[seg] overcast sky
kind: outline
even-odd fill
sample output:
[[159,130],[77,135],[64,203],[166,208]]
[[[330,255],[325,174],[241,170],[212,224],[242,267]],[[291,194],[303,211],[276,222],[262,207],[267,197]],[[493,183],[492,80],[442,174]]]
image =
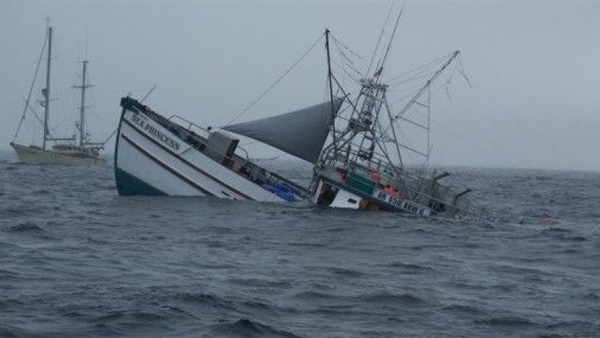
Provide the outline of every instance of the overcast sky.
[[[80,81],[80,60],[89,58],[89,77],[94,86],[89,95],[91,132],[96,139],[106,138],[116,126],[120,112],[119,98],[128,94],[141,99],[156,83],[157,87],[145,103],[160,112],[179,114],[200,124],[217,126],[228,122],[273,83],[328,27],[339,40],[367,60],[371,55],[390,6],[390,2],[250,2],[65,2],[1,2],[0,7],[0,117],[0,149],[8,149],[19,120],[43,42],[47,16],[55,30],[53,85],[55,112],[51,123],[58,133],[72,133],[78,93],[70,87]],[[592,170],[600,172],[600,2],[499,1],[425,2],[413,1],[406,4],[384,76],[390,78],[457,49],[461,50],[461,59],[472,88],[462,79],[455,77],[445,94],[436,96],[433,105],[433,163],[445,165]],[[238,121],[267,116],[322,102],[325,79],[325,54],[321,45],[272,92]],[[25,128],[21,140],[27,144],[33,131]],[[256,156],[271,156],[250,145]],[[35,128],[35,117],[29,116],[25,122]]]

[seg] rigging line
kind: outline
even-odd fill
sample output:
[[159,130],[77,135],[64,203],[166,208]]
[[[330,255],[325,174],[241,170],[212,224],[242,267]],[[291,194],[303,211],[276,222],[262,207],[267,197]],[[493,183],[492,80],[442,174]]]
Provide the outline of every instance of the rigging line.
[[397,119],[403,116],[414,104],[418,104],[418,100],[424,93],[432,84],[445,70],[453,61],[457,57],[460,52],[457,49],[452,55],[436,72],[426,83],[404,108],[393,118]]
[[[436,70],[434,67],[435,65],[440,63],[440,61],[447,59],[452,56],[449,54],[445,56],[427,64],[423,66],[419,67],[401,75],[394,78],[386,82],[391,86],[401,84],[425,77],[434,74]],[[406,79],[400,79],[404,77]],[[410,77],[408,76],[410,73]],[[395,80],[399,80],[395,82]]]
[[[341,68],[347,78],[350,78],[354,82],[358,82],[358,79],[364,77],[357,68],[353,60],[348,57],[343,51],[340,46],[340,42],[334,39],[333,41],[338,52],[341,63],[341,65],[337,64],[332,58],[331,62],[335,65]],[[353,76],[348,70],[352,71],[357,74]],[[342,82],[346,83],[345,78]],[[339,87],[338,90],[339,93]]]
[[[383,149],[386,154],[389,154],[389,151],[387,147],[387,143],[386,140],[382,140],[382,151]],[[382,134],[383,134],[381,126],[381,124],[377,123],[375,126],[375,128],[377,128],[379,133]],[[402,160],[400,156],[399,155],[401,154],[398,154],[398,160],[401,166],[402,166]],[[389,135],[385,134],[386,137],[389,137]],[[389,155],[388,158],[389,156],[391,160],[391,158]]]
[[341,65],[336,62],[332,60],[332,66],[335,66],[341,68],[341,71],[338,71],[338,74],[342,73],[344,73],[340,75],[345,75],[345,77],[349,78],[354,82],[359,82],[359,80],[362,76],[363,75],[359,74],[354,75],[347,71],[349,70],[345,69],[344,69],[343,65]]
[[[343,64],[339,64],[333,60],[331,61],[333,66],[334,65],[337,66],[341,68],[343,73],[348,77],[354,81],[357,82],[359,81],[358,78],[357,78],[351,74],[344,68]],[[359,76],[361,75],[360,73]]]
[[118,130],[118,128],[116,128],[107,138],[104,142],[101,142],[103,145],[107,143],[115,134]]
[[[338,55],[340,59],[340,61],[342,65],[342,69],[344,69],[344,65],[346,64],[344,57],[345,59],[345,54],[341,51],[340,47],[334,40],[334,44],[339,54]],[[332,57],[331,59],[333,59]]]
[[423,73],[421,74],[423,75],[415,75],[415,76],[402,81],[395,82],[391,83],[388,83],[388,86],[392,87],[393,86],[395,87],[401,85],[423,79],[423,78],[427,78],[433,75],[434,71],[429,71],[431,72]]
[[462,61],[461,62],[462,57],[459,56],[458,61],[459,69],[458,67],[458,72],[463,76],[470,88],[473,88],[472,84],[467,76],[463,66]]
[[19,132],[23,122],[25,118],[26,113],[31,97],[33,89],[41,63],[46,46],[48,38],[47,34],[46,33],[46,37],[44,40],[43,46],[40,55],[36,68],[34,75],[33,81],[32,81],[23,111],[22,116],[17,129],[14,136],[12,140],[13,142],[16,138]]
[[[34,116],[43,127],[43,121],[37,114],[33,109],[31,106],[26,107],[28,108],[30,112],[34,115]],[[25,98],[21,98],[24,99],[22,100],[26,102],[26,100]]]
[[395,25],[391,36],[385,53],[380,67],[382,69],[385,65],[387,61],[387,58],[393,42],[394,41],[394,37],[397,30],[398,25],[402,15],[406,2],[404,2],[402,8],[401,8],[395,23]]
[[[107,137],[105,141],[101,142],[100,143],[104,146],[115,134],[118,130],[118,128],[115,128],[111,134]],[[141,103],[154,91],[157,86],[157,84],[155,84],[148,92],[140,102]]]
[[[42,126],[43,126],[43,121],[33,109],[31,105],[30,105],[27,107],[29,110],[35,117]],[[52,138],[53,137],[50,131],[48,131],[48,136]],[[22,99],[25,101],[25,98]]]
[[407,99],[409,99],[413,97],[419,91],[420,87],[421,86],[415,86],[412,90],[405,95],[397,99],[389,104],[389,106],[390,108],[395,106],[400,103],[402,103]]
[[349,75],[346,69],[346,63],[344,59],[345,55],[344,54],[340,49],[340,47],[334,40],[334,44],[338,51],[338,56],[340,59],[341,64],[337,64],[331,57],[330,60],[330,68],[332,63],[337,65],[341,67],[342,71],[343,72],[347,75]]
[[154,91],[157,86],[157,85],[156,83],[142,99],[141,99],[140,103],[143,103],[148,96]]
[[306,52],[291,65],[273,84],[256,99],[248,106],[241,112],[228,122],[227,121],[226,125],[230,124],[244,114],[249,110],[259,101],[271,91],[281,80],[291,72],[291,70],[295,68],[314,48],[323,38],[326,34],[322,34],[310,47]]
[[364,61],[364,58],[363,58],[358,54],[352,50],[352,49],[348,47],[334,36],[332,35],[334,34],[330,34],[331,37],[334,41],[335,42],[342,46],[343,48],[347,50],[351,53],[357,57],[362,61]]
[[356,68],[356,66],[352,60],[342,51],[340,47],[337,43],[338,42],[334,41],[336,47],[340,55],[340,58],[343,64],[350,68],[360,76],[362,76],[362,74]]
[[438,63],[444,60],[447,60],[454,52],[443,55],[427,63],[401,74],[390,79],[388,82],[392,82],[407,75],[417,71],[417,70],[426,69],[432,66],[433,64]]
[[393,1],[390,5],[390,9],[388,10],[388,14],[385,21],[379,36],[376,46],[374,50],[370,61],[367,69],[366,74],[369,74],[371,70],[372,65],[378,50],[386,28],[390,18],[394,6],[396,2],[397,1]]

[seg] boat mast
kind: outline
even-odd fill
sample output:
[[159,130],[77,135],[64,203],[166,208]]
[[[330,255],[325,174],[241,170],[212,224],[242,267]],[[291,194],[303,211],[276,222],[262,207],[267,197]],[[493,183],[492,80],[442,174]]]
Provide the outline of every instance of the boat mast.
[[48,131],[49,119],[49,114],[50,92],[50,85],[51,63],[52,37],[53,27],[48,27],[48,32],[47,30],[48,38],[47,63],[46,78],[46,87],[44,91],[45,100],[44,119],[43,149],[46,150],[46,142],[48,137],[49,129]]
[[333,89],[333,85],[332,80],[333,74],[331,68],[331,64],[329,42],[329,38],[330,32],[327,28],[325,32],[326,42],[327,57],[328,73],[328,81],[330,93],[330,101],[331,109],[332,117],[331,115],[332,121],[332,134],[334,151],[337,153],[337,142],[336,138],[335,117],[334,106]]
[[86,75],[88,60],[83,60],[83,65],[82,82],[81,86],[75,86],[75,88],[81,89],[81,101],[80,112],[79,135],[79,146],[83,146],[85,139],[85,114],[84,114],[86,106],[85,105],[85,93],[86,89],[92,86],[86,83]]

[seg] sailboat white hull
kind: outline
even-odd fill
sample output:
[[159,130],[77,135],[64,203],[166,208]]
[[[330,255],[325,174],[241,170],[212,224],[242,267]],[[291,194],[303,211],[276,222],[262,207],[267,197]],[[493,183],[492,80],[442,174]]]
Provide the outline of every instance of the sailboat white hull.
[[[43,147],[33,146],[27,146],[14,143],[22,124],[20,123],[14,138],[10,144],[15,150],[20,161],[25,163],[40,164],[73,165],[96,165],[105,163],[103,159],[99,156],[99,151],[104,148],[104,144],[99,142],[90,142],[86,139],[84,111],[86,107],[85,100],[85,90],[92,86],[86,83],[86,68],[88,63],[87,59],[83,61],[83,66],[82,85],[75,87],[81,89],[80,119],[78,124],[79,140],[79,145],[67,142],[76,140],[73,138],[58,138],[50,137],[49,130],[50,103],[51,101],[51,81],[50,81],[52,53],[52,37],[53,27],[47,27],[47,35],[44,44],[43,51],[47,52],[46,80],[45,87],[41,90],[44,100],[42,106],[44,107],[43,128],[42,132],[43,136]],[[21,122],[25,121],[25,114],[30,110],[35,114],[30,105],[31,96],[37,76],[38,71],[34,77],[25,106]],[[42,58],[40,57],[37,67],[39,69]],[[52,142],[51,150],[47,141]],[[63,143],[54,143],[58,141],[63,141]]]
[[20,162],[34,164],[44,164],[67,165],[100,165],[105,163],[103,159],[95,157],[86,157],[60,153],[55,151],[45,150],[37,147],[20,145],[19,144],[11,143],[11,145],[15,151],[18,157]]
[[229,199],[279,202],[287,200],[269,189],[270,185],[265,182],[257,182],[239,172],[239,165],[227,165],[212,158],[204,152],[196,148],[174,133],[140,111],[123,109],[118,131],[115,155],[115,172],[118,192],[122,195],[158,195],[181,196],[212,196]]

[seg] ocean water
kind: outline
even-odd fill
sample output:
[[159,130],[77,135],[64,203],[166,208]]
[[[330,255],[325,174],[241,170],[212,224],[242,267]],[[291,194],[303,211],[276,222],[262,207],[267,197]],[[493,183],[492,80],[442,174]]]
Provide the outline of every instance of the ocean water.
[[[363,212],[327,209],[307,205],[236,202],[205,198],[120,197],[116,194],[112,167],[67,167],[18,164],[10,153],[2,153],[0,164],[0,337],[450,337],[600,337],[600,173],[455,168],[451,181],[474,188],[474,196],[496,216],[489,219],[456,219],[422,218],[383,212]],[[283,174],[299,181],[309,179],[310,172],[295,163],[275,163]]]

